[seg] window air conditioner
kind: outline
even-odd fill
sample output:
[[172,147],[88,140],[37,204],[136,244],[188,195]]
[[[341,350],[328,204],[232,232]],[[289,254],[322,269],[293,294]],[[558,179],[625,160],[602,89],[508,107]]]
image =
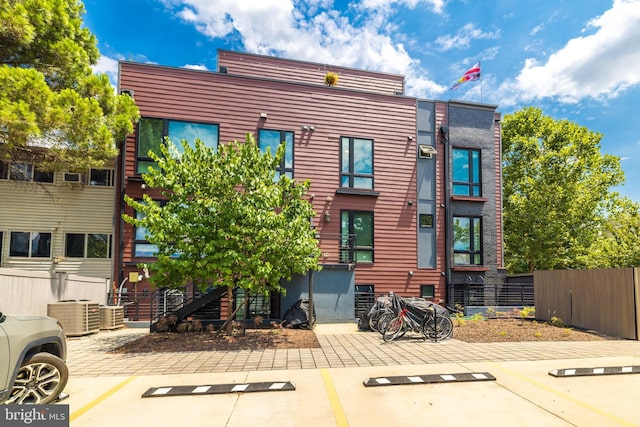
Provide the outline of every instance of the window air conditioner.
[[78,173],[72,173],[66,172],[68,173],[64,173],[63,180],[64,182],[79,183],[84,183],[84,177],[82,174]]

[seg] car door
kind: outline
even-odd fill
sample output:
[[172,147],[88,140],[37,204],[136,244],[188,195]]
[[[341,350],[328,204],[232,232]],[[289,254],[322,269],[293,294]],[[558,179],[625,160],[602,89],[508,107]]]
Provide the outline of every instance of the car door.
[[10,368],[9,365],[9,346],[7,334],[5,332],[2,324],[6,318],[0,312],[0,394],[5,389],[9,387],[8,383],[9,373]]

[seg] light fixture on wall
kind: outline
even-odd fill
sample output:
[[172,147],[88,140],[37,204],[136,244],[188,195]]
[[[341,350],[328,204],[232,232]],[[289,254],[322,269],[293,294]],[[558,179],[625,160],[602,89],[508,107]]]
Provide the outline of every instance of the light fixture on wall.
[[411,200],[410,199],[407,203],[408,206],[413,206],[413,201]]
[[411,276],[415,275],[414,274],[414,272],[410,270],[409,272],[408,270],[408,275]]
[[447,132],[448,134],[448,127],[441,124],[440,123],[439,130],[439,131],[441,143],[444,143],[448,141]]
[[302,131],[309,131],[313,132],[315,129],[316,128],[312,125],[302,125],[301,128]]
[[409,141],[413,141],[414,137],[410,135],[411,136],[407,136],[407,140]]
[[261,114],[260,112],[260,119],[265,120],[266,120],[268,116],[266,112],[262,112]]
[[330,222],[331,220],[330,214],[328,212],[324,214],[324,221],[326,222]]

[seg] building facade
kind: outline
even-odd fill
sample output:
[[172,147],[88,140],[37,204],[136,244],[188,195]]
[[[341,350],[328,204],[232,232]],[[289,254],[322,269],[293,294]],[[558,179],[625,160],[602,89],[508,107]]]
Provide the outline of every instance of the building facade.
[[[198,137],[210,147],[245,138],[251,132],[261,148],[273,147],[285,140],[287,152],[278,172],[311,182],[309,197],[317,214],[311,223],[318,231],[324,272],[347,271],[332,278],[334,289],[342,289],[353,312],[359,294],[378,295],[389,292],[410,296],[422,296],[441,303],[453,304],[453,284],[467,280],[500,281],[502,265],[500,154],[500,117],[493,105],[426,100],[404,95],[404,76],[222,50],[218,52],[219,71],[214,72],[127,62],[120,62],[118,91],[133,95],[141,115],[135,133],[122,142],[118,163],[116,214],[136,215],[121,199],[124,194],[139,200],[144,192],[154,196],[154,189],[146,189],[141,176],[152,160],[145,154],[159,145],[165,135],[174,141]],[[153,262],[153,246],[144,240],[144,232],[120,221],[116,221],[113,277],[121,284],[132,278],[127,287],[137,293],[151,293],[150,284],[139,272],[140,264]],[[355,265],[341,258],[341,237],[350,234],[355,235]],[[325,85],[325,74],[330,71],[338,75],[337,86]],[[336,286],[335,280],[344,280],[344,287]]]
[[114,224],[115,172],[114,164],[108,164],[102,169],[89,169],[81,173],[39,171],[34,164],[23,161],[0,161],[0,267],[21,270],[42,271],[92,277],[111,281],[113,269],[112,257]]

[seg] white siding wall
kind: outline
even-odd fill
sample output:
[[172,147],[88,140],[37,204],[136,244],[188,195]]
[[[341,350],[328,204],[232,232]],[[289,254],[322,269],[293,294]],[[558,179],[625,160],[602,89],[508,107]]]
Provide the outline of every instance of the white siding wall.
[[100,304],[106,304],[107,282],[103,279],[77,276],[58,273],[29,271],[0,268],[0,311],[7,314],[18,314],[47,315],[47,304],[63,300],[85,300],[96,301]]
[[[97,259],[77,258],[64,258],[65,248],[65,233],[97,233],[113,235],[113,228],[115,187],[95,186],[63,183],[63,173],[55,173],[54,184],[0,180],[0,232],[3,232],[3,240],[0,245],[0,267],[37,271],[60,272],[100,278],[107,278],[111,276],[112,258]],[[35,258],[9,257],[9,235],[11,231],[32,232],[52,232],[51,258]]]

